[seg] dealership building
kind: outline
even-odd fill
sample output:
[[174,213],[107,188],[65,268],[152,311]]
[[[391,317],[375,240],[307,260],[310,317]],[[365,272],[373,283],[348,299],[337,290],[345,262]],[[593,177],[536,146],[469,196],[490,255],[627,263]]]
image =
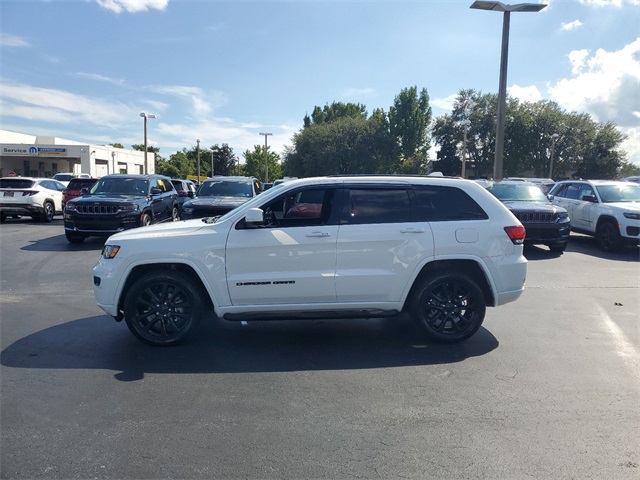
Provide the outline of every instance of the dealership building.
[[86,173],[95,178],[115,173],[141,174],[146,172],[155,173],[155,155],[152,151],[148,153],[148,168],[145,168],[145,153],[141,151],[118,148],[108,145],[95,145],[56,137],[31,135],[4,130],[0,130],[0,177],[11,175],[38,177],[52,177],[57,173]]

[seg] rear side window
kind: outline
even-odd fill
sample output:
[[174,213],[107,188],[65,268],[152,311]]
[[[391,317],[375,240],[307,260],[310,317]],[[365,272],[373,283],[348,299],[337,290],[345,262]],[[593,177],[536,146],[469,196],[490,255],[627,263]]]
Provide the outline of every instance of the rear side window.
[[471,220],[487,219],[488,217],[482,208],[464,191],[456,187],[425,185],[414,185],[414,190],[426,221],[448,221]]
[[346,207],[341,220],[341,224],[364,224],[395,223],[412,222],[411,200],[407,189],[354,188],[349,191]]

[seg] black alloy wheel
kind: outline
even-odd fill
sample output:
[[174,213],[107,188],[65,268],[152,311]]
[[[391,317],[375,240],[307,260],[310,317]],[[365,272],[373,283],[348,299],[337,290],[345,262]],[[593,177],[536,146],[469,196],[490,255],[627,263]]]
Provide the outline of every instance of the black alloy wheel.
[[127,325],[131,332],[139,339],[148,344],[155,346],[170,346],[179,343],[195,330],[199,323],[203,306],[200,289],[184,274],[173,271],[171,272],[156,272],[145,275],[136,281],[127,294],[124,305],[124,314]]
[[414,299],[411,309],[412,315],[426,334],[432,339],[441,343],[455,343],[460,342],[472,336],[480,327],[484,319],[486,311],[486,302],[483,292],[476,282],[468,275],[461,273],[442,273],[429,277],[422,281],[415,292]]
[[603,251],[610,252],[614,252],[620,250],[622,246],[622,239],[617,225],[609,220],[600,224],[597,228],[596,236],[598,244]]

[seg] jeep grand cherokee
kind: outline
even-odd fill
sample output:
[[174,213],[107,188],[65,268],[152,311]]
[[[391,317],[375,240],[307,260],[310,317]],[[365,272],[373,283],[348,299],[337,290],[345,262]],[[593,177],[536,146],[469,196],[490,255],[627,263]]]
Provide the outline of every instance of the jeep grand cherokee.
[[497,306],[516,300],[523,292],[527,266],[523,253],[524,227],[500,201],[474,181],[432,177],[350,176],[297,179],[267,191],[221,217],[189,220],[167,225],[150,226],[143,231],[117,233],[108,239],[94,271],[94,289],[98,305],[117,320],[125,319],[128,328],[138,339],[153,345],[170,345],[180,342],[196,329],[204,308],[210,308],[222,319],[236,321],[394,316],[407,310],[431,339],[442,342],[459,342],[473,335],[482,324],[487,306]]

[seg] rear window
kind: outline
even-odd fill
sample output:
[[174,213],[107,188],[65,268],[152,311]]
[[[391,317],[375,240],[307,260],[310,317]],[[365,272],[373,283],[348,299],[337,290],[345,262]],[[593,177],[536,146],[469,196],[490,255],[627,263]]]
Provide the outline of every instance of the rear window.
[[29,179],[17,178],[2,178],[0,181],[0,188],[9,188],[20,189],[29,188],[33,187],[36,183],[35,181]]
[[487,219],[488,217],[486,213],[468,194],[459,188],[453,187],[426,185],[415,185],[414,189],[427,221],[447,221]]
[[67,188],[70,189],[78,189],[87,188],[96,183],[97,179],[76,178],[71,180]]

